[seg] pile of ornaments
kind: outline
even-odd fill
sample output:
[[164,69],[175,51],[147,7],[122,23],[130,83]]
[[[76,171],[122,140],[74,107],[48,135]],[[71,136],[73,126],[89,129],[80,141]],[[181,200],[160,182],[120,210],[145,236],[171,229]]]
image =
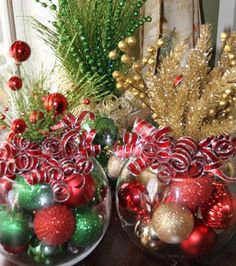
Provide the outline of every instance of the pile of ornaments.
[[[108,183],[104,171],[95,158],[102,151],[99,143],[95,145],[96,130],[90,127],[84,128],[84,124],[95,120],[95,114],[85,111],[76,117],[67,111],[68,101],[62,93],[52,93],[44,97],[43,104],[45,109],[44,113],[39,110],[33,110],[28,120],[33,124],[44,119],[44,115],[51,114],[56,118],[61,117],[61,120],[55,119],[55,124],[49,128],[42,141],[35,142],[25,138],[23,134],[27,131],[27,125],[23,118],[14,119],[11,124],[11,132],[7,134],[6,139],[0,145],[0,250],[3,255],[16,264],[31,265],[71,265],[83,259],[95,248],[103,236],[108,226],[111,208],[111,198]],[[18,65],[30,57],[30,47],[25,42],[17,41],[12,46],[10,52]],[[14,91],[20,90],[23,83],[21,77],[13,76],[8,82],[8,87]]]
[[188,137],[183,137],[177,140],[173,139],[169,128],[158,129],[142,120],[137,120],[134,125],[132,132],[125,132],[123,140],[124,144],[117,146],[114,150],[114,155],[119,165],[126,160],[118,180],[116,196],[116,202],[118,214],[123,226],[130,236],[141,248],[156,255],[185,255],[195,257],[211,253],[224,244],[231,238],[236,229],[235,204],[235,186],[233,182],[236,178],[229,174],[233,169],[231,161],[236,152],[235,141],[228,136],[212,137],[202,141],[198,142]]

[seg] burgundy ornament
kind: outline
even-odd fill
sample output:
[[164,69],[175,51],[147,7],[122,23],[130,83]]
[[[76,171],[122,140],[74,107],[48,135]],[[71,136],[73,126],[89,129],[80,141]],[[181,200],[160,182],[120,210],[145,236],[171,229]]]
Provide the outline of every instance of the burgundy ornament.
[[176,202],[180,203],[188,208],[193,211],[196,211],[197,207],[199,206],[210,198],[212,191],[212,178],[206,175],[198,178],[190,178],[188,177],[180,179],[177,181],[173,181],[170,186],[169,192],[165,202]]
[[182,249],[187,255],[195,257],[200,256],[205,254],[214,246],[216,238],[216,234],[214,230],[213,230],[207,226],[198,222],[197,223],[194,229],[189,237],[181,243],[181,247]]
[[233,201],[229,191],[228,191],[222,183],[214,183],[213,186],[213,190],[212,195],[207,202],[202,205],[201,208],[201,213],[203,218],[202,218],[205,224],[212,228],[217,229],[227,229],[229,226],[231,222],[233,215]]
[[26,244],[22,246],[16,247],[12,247],[7,245],[3,245],[2,243],[2,245],[5,251],[6,251],[13,254],[19,254],[27,250],[29,246],[28,242],[27,244]]
[[19,133],[24,133],[25,130],[27,126],[26,125],[25,121],[22,119],[17,119],[13,121],[11,125],[11,129],[13,132],[18,134]]
[[10,78],[7,84],[7,85],[11,90],[16,91],[21,89],[23,84],[22,79],[20,77],[14,76]]
[[148,210],[149,200],[147,191],[144,185],[137,181],[135,180],[128,183],[124,183],[120,188],[118,195],[120,208],[121,208],[126,211],[134,214],[138,216],[144,217],[148,215]]
[[68,103],[66,98],[63,94],[59,93],[52,93],[47,96],[44,101],[44,106],[45,108],[48,112],[55,111],[55,114],[58,115],[63,113],[67,109]]
[[25,61],[29,58],[31,54],[31,50],[29,45],[25,42],[21,41],[17,41],[13,43],[10,48],[10,55],[14,58],[16,62],[21,62]]
[[84,175],[86,174],[82,174],[76,173],[78,174],[73,174],[64,180],[67,185],[68,186],[70,195],[68,199],[64,204],[70,207],[82,207],[86,205],[92,200],[95,195],[96,191],[96,188],[94,180],[90,174]]
[[32,124],[34,124],[38,122],[38,121],[43,119],[44,117],[44,116],[43,112],[41,112],[39,111],[35,110],[31,112],[29,119]]

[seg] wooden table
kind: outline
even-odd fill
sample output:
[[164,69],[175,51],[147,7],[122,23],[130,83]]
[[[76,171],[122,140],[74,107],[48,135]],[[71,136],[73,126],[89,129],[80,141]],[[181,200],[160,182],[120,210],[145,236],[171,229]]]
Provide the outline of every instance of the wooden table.
[[[116,215],[115,209],[113,211],[110,224],[107,233],[102,241],[92,254],[83,261],[77,264],[77,266],[224,266],[236,266],[236,235],[232,240],[232,241],[213,257],[205,258],[200,261],[186,261],[160,260],[144,253],[140,249],[135,246],[126,234],[122,229],[119,221]],[[8,262],[1,256],[0,259],[0,266],[14,266],[13,264]]]

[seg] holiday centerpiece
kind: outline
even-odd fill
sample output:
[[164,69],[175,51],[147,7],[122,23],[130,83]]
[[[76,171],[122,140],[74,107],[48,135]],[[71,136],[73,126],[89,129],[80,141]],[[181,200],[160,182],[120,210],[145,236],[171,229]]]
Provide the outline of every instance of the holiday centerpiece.
[[23,73],[21,63],[29,58],[31,50],[27,43],[17,40],[11,47],[10,52],[16,62],[17,68],[16,74],[10,78],[5,89],[8,101],[2,109],[1,116],[1,130],[9,130],[0,145],[0,251],[5,257],[18,265],[73,265],[87,256],[98,244],[104,235],[108,225],[110,215],[111,203],[110,191],[104,171],[95,158],[102,151],[98,140],[95,145],[96,131],[90,127],[85,127],[89,122],[95,120],[95,115],[87,110],[75,115],[70,112],[73,107],[68,99],[61,92],[51,93],[47,89],[47,84],[44,77],[33,79]]
[[[148,102],[153,113],[153,118],[159,126],[152,125],[144,120],[137,119],[131,132],[125,132],[122,144],[115,147],[113,156],[110,161],[115,175],[119,174],[116,196],[116,204],[119,217],[123,226],[133,240],[143,249],[160,257],[186,255],[192,257],[196,257],[214,252],[228,241],[236,231],[235,188],[236,175],[234,169],[234,160],[236,153],[236,140],[231,135],[236,125],[234,118],[236,93],[235,89],[236,81],[236,69],[235,65],[236,47],[236,34],[232,32],[226,32],[222,34],[223,45],[221,59],[215,68],[211,69],[208,65],[212,50],[211,45],[211,27],[203,24],[197,46],[192,49],[184,67],[182,60],[187,47],[183,45],[178,45],[160,62],[156,60],[162,41],[158,41],[157,47],[149,47],[150,56],[141,62],[149,67],[145,76],[139,71],[140,78],[126,84],[127,79],[131,76],[133,69],[128,73],[129,77],[123,75],[122,85],[124,89],[132,90],[139,94],[143,100]],[[113,166],[116,165],[116,173]]]

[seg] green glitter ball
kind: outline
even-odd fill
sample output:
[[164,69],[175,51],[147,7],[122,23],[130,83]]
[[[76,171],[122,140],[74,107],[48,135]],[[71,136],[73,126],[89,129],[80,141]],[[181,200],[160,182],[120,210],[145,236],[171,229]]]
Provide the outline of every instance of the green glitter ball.
[[27,218],[20,213],[14,212],[10,213],[6,212],[1,212],[0,219],[0,225],[1,223],[0,232],[0,240],[1,244],[12,247],[17,247],[22,246],[28,243],[31,237],[31,232],[29,226],[29,222]]
[[103,229],[103,224],[101,219],[96,211],[92,209],[87,209],[81,210],[77,209],[75,214],[76,220],[76,229],[71,239],[71,243],[79,247],[85,247],[91,244],[95,241],[101,236]]
[[32,211],[40,209],[48,206],[54,203],[53,194],[50,185],[40,184],[35,185],[31,185],[26,182],[24,178],[18,178],[16,179],[17,183],[15,188],[18,198],[18,203],[20,207],[29,211]]

